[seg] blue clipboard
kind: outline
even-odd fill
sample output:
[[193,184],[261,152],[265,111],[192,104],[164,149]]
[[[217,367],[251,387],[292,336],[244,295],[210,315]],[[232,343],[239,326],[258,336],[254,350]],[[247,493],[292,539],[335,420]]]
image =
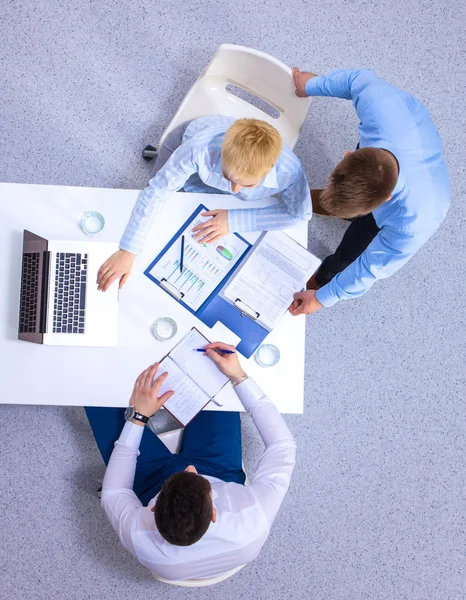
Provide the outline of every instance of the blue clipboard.
[[247,358],[251,356],[268,334],[268,330],[258,323],[246,313],[242,312],[239,308],[223,299],[219,294],[239,267],[243,264],[245,258],[253,247],[250,243],[237,233],[234,234],[247,245],[246,249],[233,267],[197,310],[193,310],[190,306],[183,302],[182,297],[177,297],[169,288],[166,282],[158,280],[151,272],[153,268],[162,258],[170,247],[178,242],[181,235],[200,213],[209,209],[201,204],[183,224],[166,245],[145,270],[144,274],[153,282],[169,294],[206,325],[211,328],[219,321],[236,334],[241,340],[236,349]]

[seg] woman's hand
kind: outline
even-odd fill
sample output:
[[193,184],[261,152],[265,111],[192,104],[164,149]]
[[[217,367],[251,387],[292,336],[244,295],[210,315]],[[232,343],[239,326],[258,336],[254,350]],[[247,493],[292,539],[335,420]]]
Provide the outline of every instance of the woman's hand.
[[215,210],[202,213],[202,216],[211,216],[212,218],[207,221],[200,224],[193,228],[191,232],[199,232],[192,236],[200,242],[198,243],[211,243],[223,237],[229,233],[228,218],[228,210],[222,209]]
[[106,291],[115,280],[120,279],[119,288],[121,289],[126,282],[131,272],[133,266],[135,255],[124,250],[118,250],[117,252],[110,256],[108,260],[101,266],[98,272],[97,277],[98,290]]

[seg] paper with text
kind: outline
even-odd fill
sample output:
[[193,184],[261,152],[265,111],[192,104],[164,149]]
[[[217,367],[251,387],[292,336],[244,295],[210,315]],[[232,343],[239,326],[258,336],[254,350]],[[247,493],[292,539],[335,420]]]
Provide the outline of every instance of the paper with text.
[[167,371],[168,375],[161,388],[160,395],[169,390],[174,390],[174,395],[163,406],[183,425],[188,424],[204,407],[210,401],[210,396],[206,393],[185,373],[177,365],[169,355],[160,363],[159,372],[163,373]]
[[293,294],[303,289],[310,276],[316,271],[321,261],[288,235],[280,231],[270,231],[263,236],[246,261],[225,289],[224,296],[234,303],[238,299],[260,314],[257,321],[263,324],[267,329],[272,330],[289,307],[293,300]]
[[213,361],[201,352],[196,352],[196,348],[204,348],[209,343],[207,339],[195,329],[192,329],[173,349],[169,354],[172,359],[187,375],[191,377],[202,390],[211,397],[215,396],[228,381],[228,377],[221,373]]

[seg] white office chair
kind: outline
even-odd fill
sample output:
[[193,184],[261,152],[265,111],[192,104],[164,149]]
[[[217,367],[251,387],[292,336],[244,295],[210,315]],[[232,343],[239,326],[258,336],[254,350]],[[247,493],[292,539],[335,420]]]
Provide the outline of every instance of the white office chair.
[[[291,69],[280,61],[265,53],[246,47],[230,44],[222,44],[209,64],[187,94],[174,117],[164,132],[159,143],[159,148],[168,134],[177,126],[190,120],[206,115],[219,114],[241,118],[255,118],[264,120],[274,126],[281,134],[285,143],[291,148],[295,146],[312,102],[311,98],[299,98],[295,95]],[[231,85],[261,99],[272,107],[276,117],[272,116],[232,93]],[[152,146],[147,146],[143,152],[144,159],[149,160],[156,156],[157,150]]]
[[[213,585],[227,579],[244,567],[244,564],[231,570],[211,578],[198,579],[182,580],[178,581],[165,579],[153,573],[152,574],[155,579],[161,582],[182,587],[203,587]],[[158,435],[159,438],[173,454],[177,454],[180,448],[183,432],[183,428],[173,430]],[[247,480],[245,484],[247,485]]]

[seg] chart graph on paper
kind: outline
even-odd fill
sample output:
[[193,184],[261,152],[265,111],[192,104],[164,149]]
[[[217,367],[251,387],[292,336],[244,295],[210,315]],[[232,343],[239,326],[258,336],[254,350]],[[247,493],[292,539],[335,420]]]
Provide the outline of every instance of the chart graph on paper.
[[198,309],[242,257],[249,246],[246,242],[231,233],[224,238],[211,244],[200,244],[191,235],[192,227],[208,219],[200,217],[193,221],[185,231],[185,241],[182,270],[180,270],[181,236],[168,248],[166,252],[152,268],[150,273],[160,281],[164,280],[170,284],[170,289],[174,288],[183,294],[182,301],[194,310]]

